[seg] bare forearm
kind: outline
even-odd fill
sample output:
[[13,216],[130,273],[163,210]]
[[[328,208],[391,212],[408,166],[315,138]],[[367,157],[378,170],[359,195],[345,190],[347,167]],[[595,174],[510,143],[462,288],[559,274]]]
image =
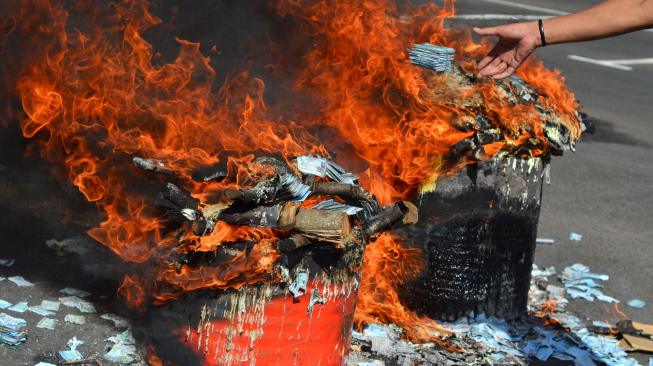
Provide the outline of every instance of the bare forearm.
[[589,9],[573,14],[548,19],[543,22],[544,37],[541,36],[540,26],[539,22],[529,22],[506,24],[493,27],[481,28],[474,28],[475,32],[482,36],[498,36],[499,40],[494,47],[478,64],[478,76],[499,79],[507,77],[514,73],[537,47],[544,45],[542,38],[545,38],[547,44],[582,41],[608,37],[646,28],[653,27],[653,0],[607,0]]
[[545,36],[547,44],[563,43],[567,42],[584,41],[612,36],[646,28],[653,26],[653,0],[609,0],[583,11],[568,15],[548,19],[544,21]]

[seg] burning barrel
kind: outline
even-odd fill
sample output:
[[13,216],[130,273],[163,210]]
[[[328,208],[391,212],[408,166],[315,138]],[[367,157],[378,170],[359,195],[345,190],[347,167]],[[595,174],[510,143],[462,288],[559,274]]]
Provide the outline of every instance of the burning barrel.
[[[172,241],[157,274],[155,298],[161,301],[177,300],[153,311],[144,331],[158,345],[156,354],[174,364],[229,365],[342,365],[348,350],[365,246],[379,234],[401,223],[408,224],[417,222],[417,207],[410,202],[400,201],[382,208],[373,196],[358,185],[358,178],[327,158],[302,155],[291,161],[262,155],[241,169],[251,169],[250,181],[244,186],[226,185],[221,195],[203,203],[173,183],[167,183],[158,201],[166,210],[169,227],[176,227],[179,243]],[[190,176],[195,182],[227,180],[232,176],[225,163],[197,168]],[[159,161],[134,157],[133,162],[138,168],[173,181],[178,174]]]
[[407,286],[403,294],[406,302],[415,310],[435,319],[454,320],[464,315],[484,313],[510,319],[520,316],[526,309],[531,267],[532,267],[542,191],[543,163],[541,158],[520,159],[503,157],[471,164],[454,175],[440,178],[435,189],[422,191],[419,200],[420,223],[399,230],[400,236],[422,249],[426,265],[421,275]]

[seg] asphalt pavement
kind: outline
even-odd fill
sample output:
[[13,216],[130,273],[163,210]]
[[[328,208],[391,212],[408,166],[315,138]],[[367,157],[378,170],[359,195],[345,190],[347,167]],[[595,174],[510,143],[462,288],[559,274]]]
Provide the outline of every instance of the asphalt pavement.
[[[547,67],[559,69],[591,117],[596,120],[596,135],[586,135],[577,146],[577,152],[553,159],[551,185],[545,187],[538,236],[555,239],[555,244],[538,246],[535,263],[546,266],[555,266],[558,270],[577,262],[587,264],[593,271],[611,275],[603,292],[622,300],[619,308],[636,321],[653,323],[653,128],[652,124],[653,108],[653,31],[641,31],[632,34],[598,41],[550,46],[536,51],[536,55]],[[529,0],[525,1],[483,0],[459,0],[457,4],[458,14],[467,16],[466,24],[481,26],[494,25],[513,21],[497,15],[512,15],[519,19],[556,15],[583,9],[600,1]],[[570,309],[586,318],[615,320],[620,318],[619,312],[604,303],[591,303],[584,300],[572,301]],[[642,298],[648,305],[642,310],[627,307],[624,303],[633,298]],[[581,242],[569,241],[571,231],[583,235]],[[473,14],[486,14],[486,17],[468,17]]]

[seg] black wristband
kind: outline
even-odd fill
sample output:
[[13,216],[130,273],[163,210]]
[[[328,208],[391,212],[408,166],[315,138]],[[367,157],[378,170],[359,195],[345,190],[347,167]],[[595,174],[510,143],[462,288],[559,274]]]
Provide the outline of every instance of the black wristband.
[[546,39],[545,37],[543,21],[544,20],[540,19],[538,21],[540,35],[541,37],[541,46],[544,47],[547,45]]

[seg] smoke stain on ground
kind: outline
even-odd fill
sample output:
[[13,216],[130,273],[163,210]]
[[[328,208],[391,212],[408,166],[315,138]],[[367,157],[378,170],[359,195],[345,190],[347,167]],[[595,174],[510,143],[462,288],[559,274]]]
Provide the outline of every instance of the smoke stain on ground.
[[642,140],[617,130],[614,123],[604,120],[593,118],[591,118],[593,128],[585,134],[583,141],[590,142],[599,142],[620,144],[632,146],[637,146],[647,148],[652,148],[653,146],[649,141]]

